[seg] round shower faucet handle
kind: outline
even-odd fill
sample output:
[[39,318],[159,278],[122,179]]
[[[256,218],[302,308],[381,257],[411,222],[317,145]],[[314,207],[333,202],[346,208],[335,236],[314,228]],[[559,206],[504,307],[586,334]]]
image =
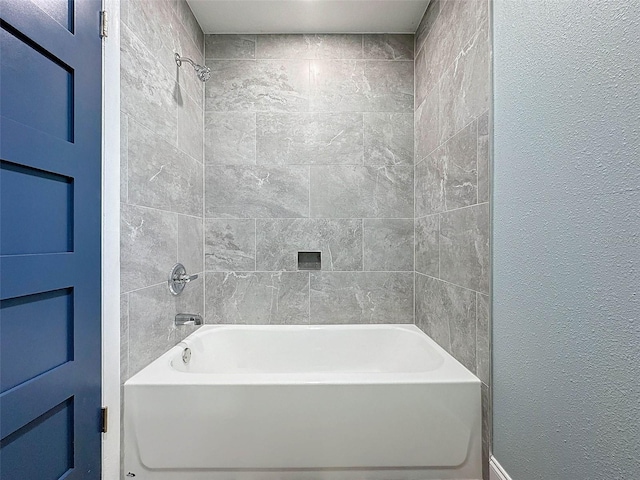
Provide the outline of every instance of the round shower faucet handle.
[[185,267],[180,263],[176,263],[173,267],[169,273],[168,284],[171,294],[176,296],[181,294],[184,289],[186,284],[198,278],[198,274],[191,275],[187,275]]

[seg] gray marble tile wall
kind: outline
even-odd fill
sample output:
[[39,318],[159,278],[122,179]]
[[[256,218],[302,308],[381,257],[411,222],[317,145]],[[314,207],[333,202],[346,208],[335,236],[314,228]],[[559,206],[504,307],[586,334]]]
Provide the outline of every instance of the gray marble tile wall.
[[490,73],[489,0],[431,0],[415,36],[415,168],[414,175],[415,197],[415,323],[482,380],[484,478],[488,480],[488,460],[490,441],[490,326],[489,303],[490,265],[489,249],[490,223],[489,187]]
[[[121,165],[121,377],[123,382],[191,332],[191,327],[174,328],[173,320],[176,313],[183,312],[204,314],[204,226],[203,213],[204,191],[204,84],[198,80],[189,66],[178,69],[174,60],[174,51],[204,63],[204,36],[185,0],[121,0]],[[176,262],[182,262],[190,273],[199,273],[200,278],[187,286],[183,294],[177,298],[171,295],[166,284],[168,273]]]
[[[289,324],[324,323],[413,323],[414,244],[414,139],[413,134],[414,80],[414,35],[205,35],[205,57],[213,77],[205,87],[204,158],[205,311],[207,323]],[[297,270],[297,251],[321,251],[323,269],[313,272]]]

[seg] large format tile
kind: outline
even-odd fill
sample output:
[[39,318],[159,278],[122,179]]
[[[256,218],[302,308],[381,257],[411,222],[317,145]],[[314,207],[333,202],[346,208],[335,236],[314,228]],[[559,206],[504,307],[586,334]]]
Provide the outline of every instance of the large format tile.
[[370,89],[370,95],[368,99],[367,110],[372,111],[401,112],[412,112],[414,107],[414,61],[399,61],[395,62],[383,61],[365,61],[365,78]]
[[339,218],[409,218],[413,216],[413,168],[404,166],[387,167],[357,166],[311,166],[311,192],[310,197],[312,217]]
[[269,35],[258,35],[256,56],[260,59],[362,59],[362,36],[351,34],[267,34]]
[[477,123],[474,121],[453,137],[440,149],[434,155],[439,157],[437,161],[441,167],[444,189],[443,205],[445,210],[450,210],[476,204],[478,175],[477,166]]
[[199,105],[188,96],[183,98],[183,102],[178,108],[178,136],[177,145],[180,150],[199,162],[202,163],[203,159],[203,134],[204,130],[203,119],[203,110],[201,105]]
[[173,296],[170,292],[166,283],[138,290],[129,294],[129,374],[133,375],[178,343],[199,327],[186,325],[178,327],[174,325],[175,315],[179,313],[204,314],[204,281],[201,277],[188,284],[180,296]]
[[[173,70],[176,81],[176,89],[174,92],[174,98],[178,104],[184,103],[186,98],[190,98],[198,107],[201,112],[204,107],[204,99],[205,83],[201,81],[193,69],[189,64],[183,63],[179,69],[175,63],[175,59],[172,55],[174,62]],[[183,57],[191,58],[197,63],[203,65],[205,64],[204,60],[201,55],[181,48],[176,51],[181,52]],[[191,42],[187,43],[192,46]]]
[[368,60],[312,60],[310,68],[310,102],[309,107],[311,111],[332,112],[357,112],[370,111],[411,112],[413,108],[413,61],[399,61],[395,62]]
[[121,210],[121,291],[126,292],[162,282],[166,282],[167,276],[171,268],[176,263],[177,241],[177,216],[172,213],[123,204]]
[[491,365],[490,336],[490,328],[489,324],[490,310],[489,297],[480,293],[476,293],[477,308],[476,317],[476,374],[484,384],[490,385]]
[[120,201],[126,204],[128,197],[127,181],[128,173],[127,175],[128,167],[128,115],[121,112],[120,117]]
[[176,10],[178,17],[182,23],[194,44],[197,48],[200,54],[204,54],[204,40],[205,36],[199,24],[187,2],[187,0],[176,0]]
[[443,210],[444,186],[444,180],[439,170],[438,157],[435,152],[416,165],[415,170],[414,188],[415,200],[414,206],[415,210],[415,217],[417,218],[439,212]]
[[365,272],[322,272],[311,273],[310,322],[316,324],[413,323],[413,273]]
[[128,10],[129,2],[127,1],[121,1],[120,4],[120,18],[121,24],[127,24],[128,22]]
[[477,19],[477,24],[478,28],[481,28],[483,24],[489,22],[489,13],[491,0],[478,0],[477,8],[478,14],[476,15]]
[[129,298],[127,293],[120,296],[120,384],[124,383],[129,377],[129,308]]
[[413,253],[414,233],[413,219],[364,219],[363,246],[364,271],[414,271],[414,257]]
[[435,88],[427,97],[423,103],[417,107],[414,117],[414,121],[415,129],[414,133],[415,151],[415,159],[416,163],[423,159],[437,148],[439,144],[439,126],[440,122],[439,105],[439,92]]
[[[470,309],[458,315],[452,315],[449,319],[451,350],[452,355],[466,367],[470,371],[475,374],[476,372],[476,324],[475,320],[476,312],[476,306],[474,300],[475,292],[459,292],[456,293],[461,298]],[[470,297],[471,296],[470,304],[466,303]],[[456,287],[447,287],[449,289]]]
[[121,111],[159,135],[175,146],[177,139],[177,104],[173,96],[175,88],[175,80],[163,69],[159,69],[154,59],[144,45],[124,24],[121,31]]
[[419,68],[423,69],[421,84],[421,88],[418,92],[418,97],[431,91],[443,76],[445,72],[453,63],[476,33],[476,26],[478,11],[478,0],[441,0],[440,12],[433,24],[431,33],[428,37],[422,50],[424,59]]
[[165,0],[125,0],[128,5],[127,26],[142,42],[151,54],[159,60],[158,66],[164,67],[167,72],[173,72],[176,65],[173,61],[173,52],[178,51],[180,31],[183,27],[172,2]]
[[184,265],[188,274],[200,273],[204,271],[203,236],[203,218],[180,215],[178,215],[178,261]]
[[414,35],[408,34],[369,34],[364,36],[363,43],[363,55],[365,59],[405,60],[413,60],[414,39]]
[[129,351],[129,373],[133,375],[171,348],[177,343],[175,337],[175,330],[170,313],[171,309],[171,295],[165,283],[139,290],[130,294]]
[[431,337],[471,371],[475,373],[476,363],[476,346],[475,342],[476,330],[476,305],[475,292],[420,274],[416,274],[416,325]]
[[255,271],[255,255],[256,243],[255,220],[251,219],[205,219],[205,270],[210,271]]
[[416,272],[415,281],[415,324],[448,352],[451,352],[451,345],[449,329],[449,316],[452,312],[448,311],[451,301],[445,296],[444,283],[434,278],[428,277]]
[[284,167],[274,166],[265,167],[245,166],[220,166],[208,165],[206,169],[206,216],[213,218],[220,217],[253,218],[288,218],[307,217],[309,210],[309,166],[288,166]]
[[439,277],[439,215],[433,215],[415,219],[415,270],[420,273],[434,277]]
[[421,216],[468,206],[476,203],[477,195],[477,122],[473,122],[444,144],[416,166],[415,174],[416,216]]
[[198,216],[202,215],[203,175],[203,169],[200,163],[167,143],[160,137],[143,127],[136,122],[130,121],[128,125],[128,198],[130,203],[192,215]]
[[421,105],[428,94],[432,92],[437,85],[437,78],[431,70],[430,66],[427,63],[427,48],[423,48],[417,52],[414,64],[414,72],[415,96],[414,103],[416,107]]
[[195,47],[196,46],[182,34],[179,39],[179,46],[173,51],[163,54],[163,61],[167,61],[166,54],[171,59],[169,72],[175,77],[178,89],[174,96],[177,99],[189,97],[198,105],[200,109],[204,108],[204,99],[205,83],[200,80],[191,66],[188,64],[183,63],[181,67],[178,67],[175,62],[175,53],[179,53],[184,57],[190,58],[198,64],[205,65],[206,63],[200,49]]
[[204,134],[205,150],[205,164],[235,165],[248,164],[256,164],[256,114],[252,112],[213,112],[207,111],[205,115],[205,130]]
[[258,164],[363,164],[363,128],[362,115],[357,113],[293,113],[289,114],[277,113],[258,113],[257,118],[257,142],[256,155]]
[[309,274],[305,272],[229,272],[223,273],[206,273],[206,323],[245,324],[308,324],[309,302]]
[[207,63],[211,70],[213,80],[206,83],[206,111],[243,111],[247,112],[264,111],[307,111],[309,104],[309,60],[261,60],[257,61],[247,60],[240,61],[226,60],[213,60]]
[[489,480],[491,476],[490,473],[490,461],[492,438],[491,432],[492,416],[492,411],[491,388],[482,382],[481,387],[481,393],[482,439],[482,465],[483,479]]
[[441,121],[439,135],[441,143],[445,141],[474,119],[486,111],[489,105],[489,57],[488,34],[486,24],[473,39],[447,71],[440,82],[439,89],[440,100],[439,107],[439,113]]
[[196,21],[194,26],[184,13],[183,7],[179,12],[165,0],[128,0],[129,6],[129,12],[127,25],[136,36],[143,42],[155,61],[155,73],[160,67],[176,80],[181,94],[190,96],[202,106],[202,98],[203,84],[193,73],[186,68],[179,69],[175,62],[174,54],[178,53],[195,61],[200,64],[204,63],[202,39],[202,33]]
[[336,60],[332,61],[310,61],[310,111],[337,112],[358,112],[367,111],[369,93],[369,89],[366,84],[365,71],[365,62],[354,60]]
[[194,18],[189,19],[190,11],[187,5],[181,7],[177,12],[167,0],[128,0],[129,5],[128,26],[135,35],[143,42],[155,61],[154,74],[161,66],[177,83],[181,95],[188,95],[202,106],[203,84],[188,66],[179,69],[175,62],[174,54],[178,52],[181,56],[193,59],[197,63],[204,63],[202,39],[202,33]]
[[374,112],[372,113],[364,113],[363,119],[364,125],[364,165],[413,165],[414,134],[413,113],[396,113]]
[[237,35],[227,34],[229,35],[218,35],[214,34],[205,36],[205,55],[206,59],[255,59],[256,39],[256,35],[243,34]]
[[478,118],[477,124],[478,126],[478,183],[478,203],[488,202],[489,200],[490,177],[489,172],[489,126],[488,111]]
[[418,52],[423,47],[424,43],[432,28],[440,12],[440,8],[441,0],[431,0],[428,5],[424,15],[415,33],[415,51]]
[[488,293],[490,265],[489,258],[489,204],[481,204],[441,214],[440,219],[440,278],[455,284],[484,293]]
[[286,270],[293,271],[297,270],[297,251],[321,251],[322,270],[333,271],[362,270],[362,221],[357,219],[266,219],[257,221],[256,233],[257,237],[257,270],[275,271],[280,270]]

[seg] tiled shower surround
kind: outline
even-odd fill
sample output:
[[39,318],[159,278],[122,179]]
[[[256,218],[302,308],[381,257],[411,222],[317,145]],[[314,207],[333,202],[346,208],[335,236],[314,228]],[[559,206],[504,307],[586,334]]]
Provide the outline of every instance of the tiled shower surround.
[[[206,323],[290,324],[365,323],[413,323],[413,102],[413,35],[206,35],[205,40],[205,61],[212,71],[212,80],[205,86],[205,293]],[[297,270],[297,251],[321,251],[322,270],[311,272]]]
[[[122,86],[122,382],[191,332],[190,327],[173,328],[173,316],[179,312],[204,314],[206,323],[298,324],[337,323],[415,323],[482,379],[484,452],[487,458],[490,428],[489,273],[489,76],[490,54],[488,0],[433,0],[414,35],[204,35],[184,0],[122,0]],[[179,297],[171,297],[165,282],[170,269],[177,260],[201,277]],[[177,70],[173,57],[174,50],[212,68],[211,81],[202,85],[188,65]],[[297,251],[321,251],[322,271],[297,270]]]
[[490,55],[488,0],[432,0],[416,34],[415,80],[416,84],[415,123],[415,323],[482,380],[484,477],[488,478],[488,451],[490,439],[490,388],[489,292],[490,276],[489,237],[490,228],[489,207],[489,141]]
[[[121,249],[121,375],[123,382],[191,332],[191,327],[173,328],[173,320],[176,312],[199,313],[204,312],[203,245],[203,128],[204,86],[188,67],[178,70],[174,60],[174,51],[200,62],[204,62],[204,36],[185,0],[123,0],[121,4]],[[189,285],[180,297],[171,296],[166,283],[171,267],[178,261],[184,264],[188,272],[200,274],[200,278]]]

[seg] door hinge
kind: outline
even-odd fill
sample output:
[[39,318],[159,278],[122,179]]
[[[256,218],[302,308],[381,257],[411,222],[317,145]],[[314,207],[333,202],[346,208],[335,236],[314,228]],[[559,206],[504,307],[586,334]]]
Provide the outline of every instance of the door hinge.
[[100,38],[104,38],[108,37],[108,18],[107,11],[103,10],[101,11],[100,12]]
[[108,407],[103,407],[101,408],[101,412],[100,429],[101,433],[106,433],[108,428],[107,426],[108,424]]

